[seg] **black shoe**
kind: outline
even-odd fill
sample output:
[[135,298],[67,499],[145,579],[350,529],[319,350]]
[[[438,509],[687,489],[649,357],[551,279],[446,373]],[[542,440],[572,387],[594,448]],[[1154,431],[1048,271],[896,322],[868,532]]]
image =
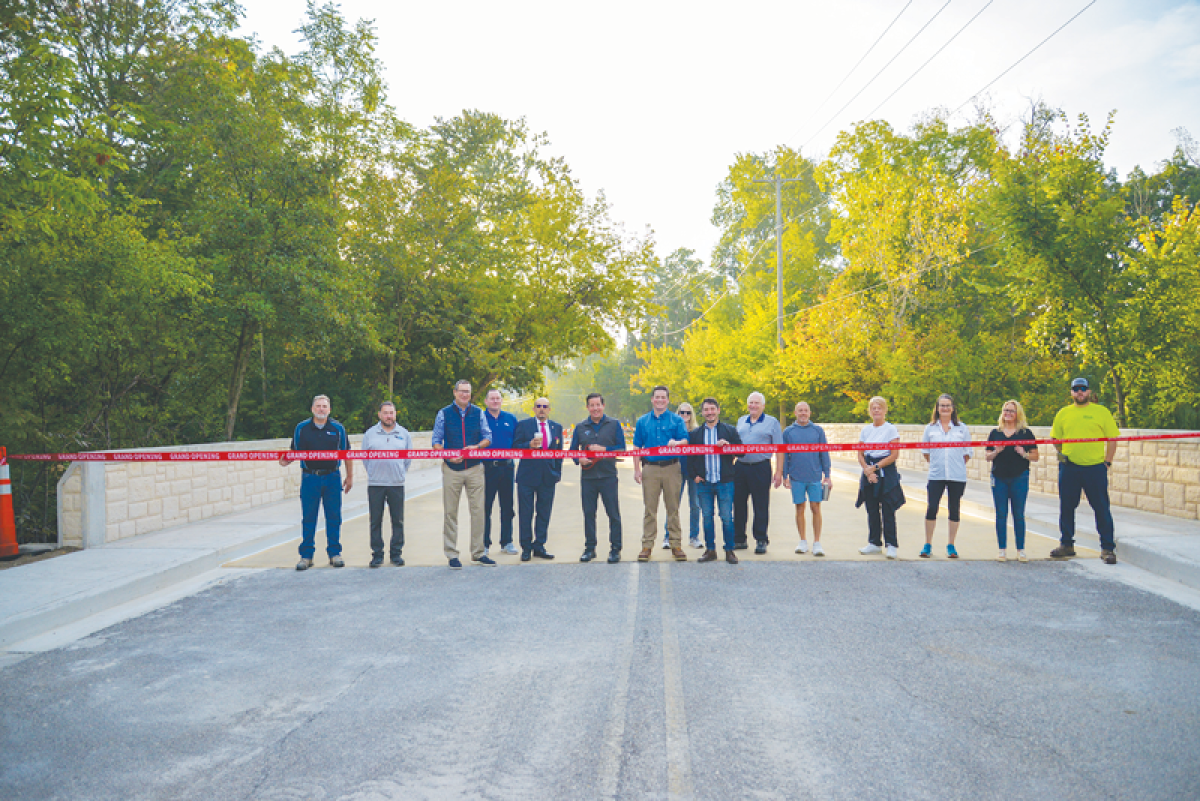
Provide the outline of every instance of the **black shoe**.
[[477,561],[480,565],[489,566],[495,566],[496,562],[486,555],[480,557]]
[[744,543],[739,543],[735,544],[735,550],[743,550],[748,549],[748,544],[743,542]]
[[383,563],[383,559],[382,555],[378,555],[373,557],[369,563],[369,568],[376,568],[381,567]]
[[755,550],[755,555],[762,555],[766,554],[767,550],[767,543],[763,541],[759,541],[756,545]]
[[542,548],[533,550],[533,556],[540,559],[550,560],[554,560],[554,555],[548,553],[544,548]]
[[620,551],[614,550],[610,552],[610,553],[606,561],[611,564],[615,564],[620,562],[621,556]]
[[527,550],[522,550],[520,557],[520,561],[525,562],[531,561],[531,551]]
[[580,558],[580,562],[589,562],[596,558],[596,554],[594,549],[590,548],[586,548]]
[[397,555],[392,557],[390,561],[393,566],[400,567],[406,565],[404,560],[401,556]]

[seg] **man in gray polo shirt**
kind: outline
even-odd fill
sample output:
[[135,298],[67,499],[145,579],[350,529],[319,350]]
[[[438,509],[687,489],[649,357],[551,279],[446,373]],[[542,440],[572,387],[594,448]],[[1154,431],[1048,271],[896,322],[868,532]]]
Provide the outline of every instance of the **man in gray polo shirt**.
[[[752,531],[756,541],[755,554],[765,554],[768,543],[769,502],[771,489],[782,485],[783,453],[776,456],[776,469],[772,471],[771,454],[747,454],[739,457],[735,468],[734,497],[734,521],[736,548],[747,549],[746,531],[749,520],[748,501],[752,501],[754,512]],[[747,398],[748,414],[738,419],[736,427],[744,445],[783,444],[783,435],[779,420],[765,413],[765,399],[761,392],[753,392]]]
[[[383,545],[382,528],[384,505],[388,504],[391,520],[390,561],[394,566],[403,566],[405,478],[411,459],[366,459],[365,466],[368,477],[368,495],[370,526],[370,542],[373,556],[369,566],[374,569],[383,565]],[[412,446],[410,433],[403,427],[396,424],[396,409],[392,401],[383,401],[378,410],[379,423],[365,431],[361,449],[369,451],[411,450]]]

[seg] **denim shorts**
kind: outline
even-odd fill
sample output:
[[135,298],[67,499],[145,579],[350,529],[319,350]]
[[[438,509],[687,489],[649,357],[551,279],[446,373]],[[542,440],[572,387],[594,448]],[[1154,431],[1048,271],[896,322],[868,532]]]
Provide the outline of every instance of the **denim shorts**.
[[794,504],[798,505],[809,501],[813,503],[820,503],[823,499],[823,486],[821,482],[804,483],[793,481],[791,483],[791,491]]

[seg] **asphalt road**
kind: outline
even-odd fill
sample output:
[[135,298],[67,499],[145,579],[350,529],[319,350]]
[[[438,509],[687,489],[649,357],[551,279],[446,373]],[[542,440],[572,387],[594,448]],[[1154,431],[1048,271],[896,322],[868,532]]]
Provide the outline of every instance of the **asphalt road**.
[[1012,564],[811,561],[742,564],[600,563],[454,571],[442,567],[238,572],[230,581],[56,651],[39,654],[0,668],[0,797],[7,799],[353,799],[831,798],[1177,799],[1200,797],[1200,613],[1069,563]]

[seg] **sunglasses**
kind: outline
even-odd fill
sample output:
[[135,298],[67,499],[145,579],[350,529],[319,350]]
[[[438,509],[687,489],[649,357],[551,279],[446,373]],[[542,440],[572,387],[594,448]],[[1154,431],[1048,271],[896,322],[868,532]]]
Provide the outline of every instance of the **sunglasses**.
[[689,411],[683,411],[678,414],[682,415],[686,415],[691,416],[693,412]]
[[1089,388],[1085,387],[1075,387],[1070,390],[1073,392],[1087,392]]
[[549,408],[549,404],[535,404],[535,408]]

